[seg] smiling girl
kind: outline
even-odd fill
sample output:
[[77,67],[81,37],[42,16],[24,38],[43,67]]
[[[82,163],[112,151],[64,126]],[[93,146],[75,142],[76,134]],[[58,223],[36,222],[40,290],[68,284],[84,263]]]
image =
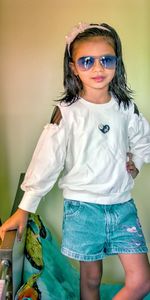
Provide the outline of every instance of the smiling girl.
[[[118,255],[125,272],[125,286],[115,295],[114,300],[140,300],[150,292],[150,268],[147,256],[147,248],[133,199],[130,194],[134,184],[133,178],[137,175],[143,164],[150,162],[150,127],[145,118],[141,115],[132,99],[132,92],[127,86],[125,69],[122,57],[121,43],[118,35],[112,27],[106,24],[78,24],[66,38],[66,45],[64,61],[64,85],[65,91],[64,96],[57,105],[50,124],[45,127],[37,146],[23,183],[22,188],[25,192],[22,200],[16,213],[4,223],[0,230],[2,238],[6,230],[17,228],[20,237],[27,221],[28,212],[35,212],[41,199],[53,186],[62,170],[62,175],[59,181],[59,187],[63,189],[64,201],[64,213],[63,226],[62,253],[67,256],[80,261],[80,300],[100,300],[100,284],[102,276],[102,261],[109,255]],[[129,151],[129,161],[127,164],[127,155]]]

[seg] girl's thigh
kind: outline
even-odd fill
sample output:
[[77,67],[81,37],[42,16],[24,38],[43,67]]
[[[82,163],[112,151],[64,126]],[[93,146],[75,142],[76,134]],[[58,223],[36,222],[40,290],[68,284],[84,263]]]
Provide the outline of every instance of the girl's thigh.
[[140,284],[143,282],[149,281],[150,283],[150,265],[149,263],[147,254],[143,253],[139,253],[135,254],[119,254],[119,257],[125,272],[126,276],[126,283],[131,285],[135,282]]

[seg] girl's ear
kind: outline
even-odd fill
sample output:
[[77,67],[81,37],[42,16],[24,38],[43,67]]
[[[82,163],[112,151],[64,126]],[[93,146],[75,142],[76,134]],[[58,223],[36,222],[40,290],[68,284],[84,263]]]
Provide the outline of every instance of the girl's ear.
[[78,72],[77,72],[75,64],[72,62],[69,63],[71,69],[75,76],[79,75],[78,74]]

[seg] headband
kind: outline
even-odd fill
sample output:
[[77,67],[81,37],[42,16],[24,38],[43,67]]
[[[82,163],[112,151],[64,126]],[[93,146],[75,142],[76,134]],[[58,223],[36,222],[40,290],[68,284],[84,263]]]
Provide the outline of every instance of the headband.
[[75,26],[69,34],[65,36],[67,47],[68,45],[68,53],[70,49],[70,45],[77,36],[78,34],[83,32],[87,29],[96,28],[108,31],[110,32],[111,31],[103,26],[99,25],[91,25],[86,23],[82,23],[80,22],[79,24]]

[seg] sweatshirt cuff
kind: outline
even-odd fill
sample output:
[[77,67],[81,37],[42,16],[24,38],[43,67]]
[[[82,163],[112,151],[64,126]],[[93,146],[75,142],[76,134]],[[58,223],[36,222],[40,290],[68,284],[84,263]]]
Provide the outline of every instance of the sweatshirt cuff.
[[134,157],[132,159],[137,169],[140,171],[144,162],[143,161],[142,159],[136,156],[132,156]]
[[33,213],[35,213],[39,204],[39,203],[41,199],[41,197],[33,195],[33,193],[29,192],[25,192],[21,201],[18,207],[22,209],[23,210]]

